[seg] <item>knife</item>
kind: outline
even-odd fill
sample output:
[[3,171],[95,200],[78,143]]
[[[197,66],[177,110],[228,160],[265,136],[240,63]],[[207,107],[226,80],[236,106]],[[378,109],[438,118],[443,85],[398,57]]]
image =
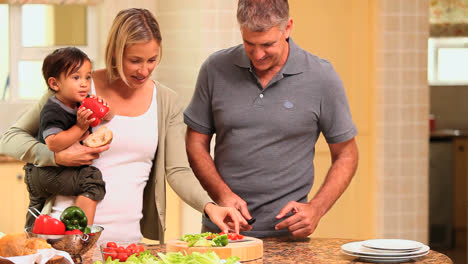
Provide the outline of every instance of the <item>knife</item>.
[[250,225],[254,224],[256,220],[256,218],[252,217],[251,219],[247,220],[247,223]]
[[242,238],[244,239],[236,240],[230,240],[229,238],[228,242],[231,243],[237,243],[242,242],[253,241],[253,239],[250,239],[246,238],[248,239]]

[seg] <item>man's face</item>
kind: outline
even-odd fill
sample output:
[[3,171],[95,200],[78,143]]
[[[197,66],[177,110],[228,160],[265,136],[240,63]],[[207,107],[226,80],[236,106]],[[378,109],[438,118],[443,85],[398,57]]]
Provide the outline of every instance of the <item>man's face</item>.
[[263,72],[271,70],[277,67],[281,68],[286,61],[288,54],[288,44],[286,40],[290,34],[292,26],[292,20],[290,19],[285,29],[281,30],[280,26],[273,27],[267,31],[263,32],[254,32],[242,27],[241,32],[243,38],[244,46],[246,52],[257,72]]

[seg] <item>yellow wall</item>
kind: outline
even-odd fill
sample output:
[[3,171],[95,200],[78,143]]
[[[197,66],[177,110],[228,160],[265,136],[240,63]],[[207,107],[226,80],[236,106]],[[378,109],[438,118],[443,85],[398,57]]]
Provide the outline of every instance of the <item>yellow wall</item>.
[[[342,79],[348,96],[353,117],[359,132],[356,138],[359,148],[360,159],[358,170],[351,184],[343,195],[334,206],[321,221],[312,237],[343,237],[364,239],[375,236],[375,180],[373,176],[375,152],[372,147],[375,141],[375,132],[373,110],[374,95],[373,86],[375,75],[373,61],[375,50],[373,43],[375,35],[373,26],[375,19],[375,10],[371,0],[297,0],[290,2],[291,16],[294,21],[292,36],[295,42],[308,51],[330,61]],[[323,181],[330,164],[330,157],[327,145],[322,137],[316,148],[315,166],[316,170],[316,177],[314,186],[310,194],[310,199],[315,194]]]
[[55,35],[54,45],[74,46],[87,45],[86,26],[86,6],[80,5],[55,5],[54,8],[54,31]]

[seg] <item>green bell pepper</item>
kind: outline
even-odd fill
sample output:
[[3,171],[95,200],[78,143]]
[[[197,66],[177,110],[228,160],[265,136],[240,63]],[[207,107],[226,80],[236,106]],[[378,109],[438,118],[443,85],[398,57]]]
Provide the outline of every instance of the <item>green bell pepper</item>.
[[60,217],[60,220],[64,223],[67,230],[73,230],[78,229],[82,231],[84,234],[88,223],[88,220],[86,215],[82,209],[76,206],[70,206],[63,211]]

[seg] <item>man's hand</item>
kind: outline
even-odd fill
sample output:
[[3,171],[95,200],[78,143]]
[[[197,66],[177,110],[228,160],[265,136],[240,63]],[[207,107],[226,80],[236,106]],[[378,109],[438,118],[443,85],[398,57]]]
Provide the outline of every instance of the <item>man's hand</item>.
[[248,225],[248,223],[237,209],[232,207],[223,207],[216,205],[212,203],[208,203],[205,207],[205,213],[209,216],[210,220],[220,228],[223,232],[227,233],[230,231],[234,231],[235,233],[239,233],[239,231],[248,231],[252,229],[252,227]]
[[332,206],[345,190],[349,184],[356,170],[358,162],[358,149],[354,138],[344,142],[329,145],[332,161],[332,165],[323,184],[313,199],[306,204],[299,203],[294,201],[289,202],[280,212],[275,218],[280,219],[290,212],[295,213],[275,226],[276,230],[287,228],[294,237],[306,237],[314,232],[320,220],[323,216]]
[[216,201],[219,205],[228,207],[232,207],[236,209],[240,212],[244,219],[248,220],[252,218],[249,211],[248,210],[247,203],[241,198],[238,195],[231,191],[229,194],[223,194],[223,195],[219,197],[218,201]]
[[290,201],[286,206],[282,208],[280,212],[276,217],[278,219],[285,217],[290,211],[294,214],[275,226],[276,230],[287,228],[294,237],[303,238],[307,237],[314,232],[316,228],[321,217],[317,209],[319,208],[314,208],[314,206],[310,204],[299,203],[294,201]]
[[92,164],[92,160],[99,158],[100,153],[109,149],[110,145],[108,144],[100,147],[92,148],[81,145],[79,142],[75,142],[75,143],[66,149],[55,153],[55,158],[56,164],[60,165],[73,167],[77,166],[88,165]]

